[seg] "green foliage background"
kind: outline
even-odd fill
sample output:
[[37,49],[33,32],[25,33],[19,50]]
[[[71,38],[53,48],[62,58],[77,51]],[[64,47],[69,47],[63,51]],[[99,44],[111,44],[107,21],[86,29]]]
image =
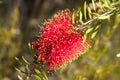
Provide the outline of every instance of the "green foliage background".
[[[61,10],[68,8],[72,10],[71,11],[78,8],[79,7],[83,7],[84,1],[85,0],[4,0],[0,1],[0,80],[17,80],[17,78],[18,72],[13,67],[18,66],[18,62],[14,59],[16,56],[21,59],[21,56],[23,56],[30,62],[34,59],[32,58],[35,53],[34,53],[29,49],[28,44],[28,43],[34,41],[39,31],[39,26],[42,27],[44,20],[50,18],[56,11]],[[120,57],[115,56],[120,53],[120,16],[112,15],[109,20],[105,20],[100,24],[103,26],[101,26],[97,35],[91,42],[91,46],[92,46],[85,54],[81,56],[75,61],[70,64],[69,64],[64,68],[59,71],[57,71],[51,75],[48,75],[49,80],[120,80]],[[117,4],[117,6],[120,6],[120,1],[118,0],[109,0],[111,1],[115,1],[116,2],[113,4]],[[91,3],[92,1],[91,0],[87,0],[87,4]],[[20,69],[23,69],[24,66],[21,66]]]

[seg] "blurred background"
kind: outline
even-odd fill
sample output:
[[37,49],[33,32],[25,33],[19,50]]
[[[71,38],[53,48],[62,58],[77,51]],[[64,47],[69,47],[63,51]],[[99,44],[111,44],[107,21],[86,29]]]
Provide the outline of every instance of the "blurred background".
[[[40,29],[45,21],[53,16],[53,14],[60,10],[66,9],[67,8],[71,10],[76,9],[79,7],[83,7],[84,0],[0,0],[0,80],[17,80],[17,76],[18,72],[13,67],[18,66],[18,62],[14,59],[16,57],[21,58],[21,56],[24,56],[28,61],[32,61],[33,55],[36,53],[34,53],[29,49],[28,44],[30,42],[34,41]],[[107,20],[102,23],[102,27],[101,27],[97,36],[92,42],[91,46],[92,46],[85,54],[81,56],[75,61],[70,64],[68,64],[64,70],[60,69],[62,70],[56,72],[51,75],[48,75],[49,79],[52,80],[82,80],[80,79],[89,80],[120,80],[120,29],[120,17],[116,17],[116,15],[113,15],[109,21]],[[92,0],[86,0],[87,4],[92,2],[90,1]]]

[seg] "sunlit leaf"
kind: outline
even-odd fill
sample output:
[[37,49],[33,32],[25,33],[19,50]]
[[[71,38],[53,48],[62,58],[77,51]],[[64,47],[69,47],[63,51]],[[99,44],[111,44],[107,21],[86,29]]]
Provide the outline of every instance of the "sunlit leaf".
[[87,29],[86,34],[90,33],[94,28],[94,27]]
[[23,80],[23,78],[19,75],[17,76],[19,80]]
[[84,15],[85,19],[87,19],[86,12],[86,0],[84,3]]
[[83,39],[84,40],[88,39],[87,38],[87,34],[84,34]]
[[93,12],[92,15],[96,16],[100,16],[100,14]]
[[29,76],[28,77],[27,75],[26,80],[29,80]]
[[110,9],[111,8],[110,5],[110,0],[104,0],[104,2],[105,6],[109,8]]
[[119,52],[116,56],[116,57],[120,57],[120,53]]
[[94,31],[96,32],[92,33],[91,38],[93,39],[96,35],[98,31]]
[[81,76],[74,76],[76,77],[72,79],[74,80],[88,80],[86,78],[80,75]]
[[15,58],[18,62],[19,59],[16,57]]
[[83,17],[81,10],[79,13],[79,21],[82,25],[83,24],[82,15]]
[[16,67],[15,66],[15,70],[22,73],[27,74],[29,73],[24,71],[23,71]]
[[88,14],[88,15],[91,20],[92,16],[91,13],[92,13],[90,8],[88,7],[87,6]]
[[36,80],[41,80],[41,78],[37,75],[33,75]]
[[99,26],[98,24],[95,28],[95,30],[99,29],[101,27],[101,23]]
[[27,63],[25,67],[26,71],[29,71],[29,68]]
[[23,61],[27,64],[29,64],[29,62],[22,56]]
[[72,23],[75,24],[75,11],[72,15]]
[[19,72],[21,72],[21,70],[19,68],[15,67],[15,70]]
[[32,46],[30,42],[28,44],[29,49],[30,48],[32,48]]
[[48,78],[45,72],[43,70],[42,73],[46,80],[48,80]]
[[42,73],[39,71],[41,70],[36,69],[35,68],[35,72],[38,74]]
[[108,7],[108,3],[107,0],[104,0],[104,3],[106,7]]
[[19,62],[19,64],[23,64],[22,63],[19,59],[20,58],[15,57],[15,60]]
[[93,9],[96,10],[95,5],[95,0],[92,0]]

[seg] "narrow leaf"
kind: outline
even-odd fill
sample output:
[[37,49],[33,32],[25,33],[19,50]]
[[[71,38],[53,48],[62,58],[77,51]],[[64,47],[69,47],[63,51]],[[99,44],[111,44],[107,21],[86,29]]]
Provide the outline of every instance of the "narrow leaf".
[[95,5],[95,1],[93,0],[92,1],[93,9],[96,10]]
[[19,75],[17,76],[19,80],[23,80],[23,78]]
[[83,37],[83,40],[86,40],[87,39],[87,35],[86,33]]
[[72,15],[72,23],[75,24],[75,11]]
[[26,71],[29,71],[29,68],[27,63],[25,67]]
[[36,69],[35,68],[35,72],[38,74],[42,73],[39,71],[41,70]]
[[92,39],[95,37],[98,31],[94,32],[91,36]]
[[22,63],[19,59],[20,58],[15,57],[15,60],[19,62],[19,64],[23,64]]
[[19,68],[15,67],[15,70],[19,72],[21,72],[21,70]]
[[83,17],[81,10],[79,13],[79,21],[82,25],[83,24],[82,15]]
[[88,6],[87,11],[88,9],[88,15],[91,20],[92,17],[91,13],[92,13],[90,8]]
[[93,28],[89,28],[86,32],[87,35],[89,33],[95,28],[91,27]]
[[96,16],[100,16],[100,14],[93,12],[92,15]]
[[30,48],[32,47],[30,41],[28,44],[29,49]]
[[15,59],[16,60],[18,61],[19,60],[16,56]]
[[86,12],[86,0],[84,3],[84,15],[85,19],[87,19]]
[[95,28],[95,30],[99,29],[101,25],[97,25]]
[[22,56],[23,61],[27,64],[29,64],[29,62]]
[[110,8],[109,3],[110,3],[109,0],[104,0],[105,6],[109,8]]
[[48,78],[45,72],[43,70],[42,73],[46,80],[48,80]]
[[37,75],[33,75],[36,80],[41,80],[41,78]]

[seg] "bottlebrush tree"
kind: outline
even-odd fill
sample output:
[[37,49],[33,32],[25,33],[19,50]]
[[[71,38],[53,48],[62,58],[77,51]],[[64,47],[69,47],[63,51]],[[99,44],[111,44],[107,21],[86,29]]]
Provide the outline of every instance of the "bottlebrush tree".
[[[25,71],[20,70],[19,68],[14,68],[18,71],[26,74],[26,79],[28,80],[33,79],[33,77],[37,80],[48,80],[47,74],[48,75],[49,75],[55,71],[60,69],[69,63],[73,61],[86,52],[91,46],[91,41],[93,41],[101,26],[103,21],[104,22],[107,18],[109,20],[112,15],[120,16],[119,15],[120,9],[118,5],[117,7],[117,1],[101,0],[98,1],[92,0],[92,3],[88,5],[85,0],[84,5],[83,7],[82,7],[77,10],[70,11],[69,9],[66,9],[58,12],[49,20],[44,23],[42,27],[42,30],[40,30],[40,34],[38,34],[38,39],[29,44],[31,44],[32,45],[28,45],[32,48],[32,51],[34,48],[35,52],[34,61],[32,62],[28,62],[23,56],[22,58],[23,60],[26,64]],[[23,79],[19,74],[18,77],[20,80],[24,80]],[[16,60],[20,61],[17,57]]]

